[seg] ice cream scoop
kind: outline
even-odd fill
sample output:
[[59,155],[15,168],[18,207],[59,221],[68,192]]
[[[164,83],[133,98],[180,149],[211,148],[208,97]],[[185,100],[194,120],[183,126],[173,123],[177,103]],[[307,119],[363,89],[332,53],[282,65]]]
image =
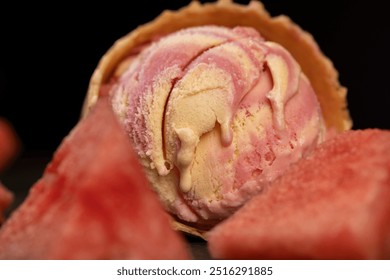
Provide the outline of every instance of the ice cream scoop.
[[[201,228],[208,228],[230,215],[252,196],[260,192],[292,164],[306,154],[324,138],[327,130],[341,131],[350,127],[350,121],[345,106],[345,90],[337,83],[337,74],[328,59],[324,57],[311,37],[285,17],[271,19],[258,1],[246,6],[236,5],[227,0],[215,3],[202,5],[195,3],[175,13],[165,13],[154,21],[137,29],[116,43],[101,61],[92,78],[84,109],[85,114],[100,95],[110,94],[113,106],[134,144],[148,177],[167,209],[182,222],[190,225],[199,233]],[[191,227],[184,230],[194,233]]]
[[299,159],[323,139],[325,129],[319,104],[313,89],[292,56],[281,45],[265,41],[255,29],[247,27],[230,28],[215,26],[204,26],[184,29],[159,39],[132,58],[125,71],[108,92],[112,99],[113,106],[125,127],[143,163],[150,181],[159,194],[168,210],[182,220],[194,223],[215,223],[227,217],[286,170],[289,165]]

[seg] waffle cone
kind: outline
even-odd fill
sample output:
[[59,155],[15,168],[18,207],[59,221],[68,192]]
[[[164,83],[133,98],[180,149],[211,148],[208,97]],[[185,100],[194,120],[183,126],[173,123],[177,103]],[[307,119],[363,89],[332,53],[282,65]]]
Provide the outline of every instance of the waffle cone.
[[[220,0],[214,3],[201,4],[193,0],[188,6],[176,11],[165,11],[152,21],[140,26],[116,42],[101,59],[91,78],[87,95],[83,107],[84,116],[97,100],[102,85],[109,82],[111,77],[119,73],[121,64],[132,52],[138,46],[151,41],[155,37],[165,35],[187,27],[206,25],[218,25],[230,27],[239,26],[249,26],[255,28],[266,40],[278,43],[288,50],[300,65],[303,71],[310,81],[317,95],[323,114],[327,128],[334,131],[339,132],[350,129],[352,124],[347,107],[346,98],[346,88],[340,85],[338,79],[338,73],[329,59],[324,55],[311,35],[303,30],[286,16],[271,17],[264,7],[261,2],[253,0],[247,5],[236,4],[229,0]],[[185,225],[179,222],[173,222],[179,230],[203,237],[205,232],[193,226]]]

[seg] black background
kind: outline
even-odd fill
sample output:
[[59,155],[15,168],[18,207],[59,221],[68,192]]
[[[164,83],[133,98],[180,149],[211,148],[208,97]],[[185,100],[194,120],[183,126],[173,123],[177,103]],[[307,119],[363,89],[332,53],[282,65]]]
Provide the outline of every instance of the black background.
[[[20,2],[1,4],[0,13],[0,115],[10,120],[13,124],[23,143],[23,151],[21,158],[42,155],[50,156],[78,120],[90,77],[99,60],[115,40],[126,34],[139,25],[153,19],[164,9],[177,9],[191,1],[145,1],[128,1],[126,6],[111,1],[103,4],[83,5],[59,4],[61,3],[40,5],[35,2],[23,6]],[[369,127],[390,128],[389,51],[388,37],[390,32],[387,27],[390,16],[384,7],[385,1],[317,1],[284,1],[270,0],[263,2],[271,15],[287,14],[304,29],[310,32],[318,42],[323,52],[332,60],[339,72],[341,84],[348,88],[348,99],[350,111],[356,129]],[[243,4],[249,1],[235,1]]]

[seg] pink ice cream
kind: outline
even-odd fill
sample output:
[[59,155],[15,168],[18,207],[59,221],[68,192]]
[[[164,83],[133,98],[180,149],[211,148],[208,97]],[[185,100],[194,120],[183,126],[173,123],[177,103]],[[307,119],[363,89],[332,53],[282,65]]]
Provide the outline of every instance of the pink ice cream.
[[325,129],[318,101],[309,82],[292,56],[280,45],[266,41],[254,29],[245,27],[228,28],[213,26],[204,26],[185,29],[158,39],[147,46],[142,47],[140,53],[129,58],[122,66],[122,72],[109,91],[114,109],[123,123],[145,168],[148,177],[167,209],[183,221],[204,224],[214,224],[230,215],[254,195],[262,191],[291,165],[315,147],[324,137]]

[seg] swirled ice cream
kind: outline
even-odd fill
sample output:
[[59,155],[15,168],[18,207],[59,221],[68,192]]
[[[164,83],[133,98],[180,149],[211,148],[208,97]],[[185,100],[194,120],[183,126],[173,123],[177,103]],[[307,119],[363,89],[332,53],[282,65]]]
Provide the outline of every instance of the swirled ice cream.
[[213,224],[228,216],[255,194],[260,192],[291,165],[307,153],[323,139],[325,130],[320,107],[313,89],[297,63],[285,49],[276,43],[265,41],[257,31],[248,27],[201,26],[181,30],[160,38],[139,48],[140,52],[132,54],[119,68],[120,72],[108,91],[112,98],[113,107],[126,129],[141,160],[152,185],[169,211],[185,222],[204,224]]

